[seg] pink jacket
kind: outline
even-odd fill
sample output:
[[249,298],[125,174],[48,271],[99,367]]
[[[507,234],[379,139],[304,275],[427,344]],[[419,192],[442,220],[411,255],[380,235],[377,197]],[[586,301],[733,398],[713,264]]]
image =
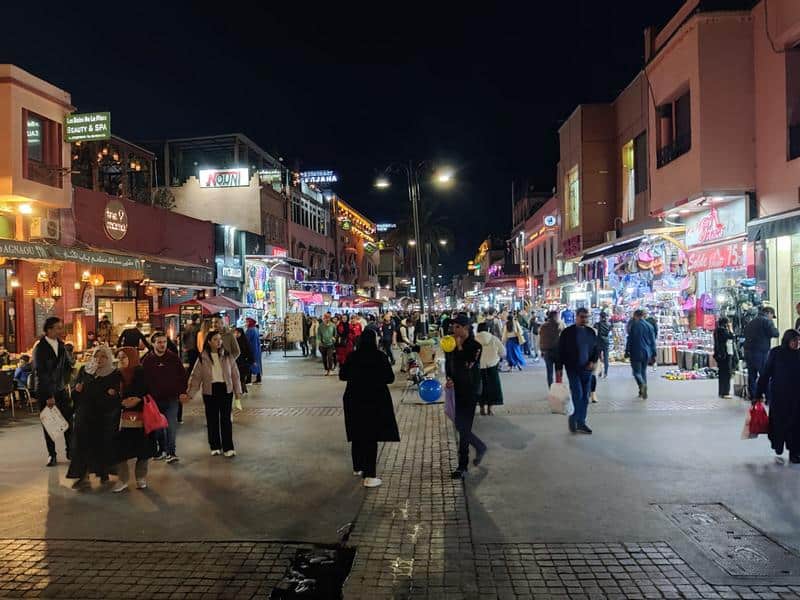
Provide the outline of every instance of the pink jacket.
[[[213,380],[212,369],[212,361],[205,352],[202,352],[195,364],[189,379],[188,389],[187,393],[191,399],[202,386],[202,395],[212,395],[212,389]],[[234,359],[229,354],[225,354],[220,361],[222,368],[223,376],[226,385],[227,393],[233,392],[240,396],[242,392],[239,371]]]

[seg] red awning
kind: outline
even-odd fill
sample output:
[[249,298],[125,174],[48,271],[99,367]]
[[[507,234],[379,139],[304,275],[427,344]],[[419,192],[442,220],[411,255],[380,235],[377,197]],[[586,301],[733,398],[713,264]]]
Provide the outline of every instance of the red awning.
[[323,304],[323,297],[320,293],[311,291],[295,290],[289,290],[289,294],[290,298],[293,298],[309,304]]
[[248,305],[223,295],[218,295],[216,296],[206,297],[204,301],[211,304],[215,304],[221,307],[221,309],[225,310],[249,308]]

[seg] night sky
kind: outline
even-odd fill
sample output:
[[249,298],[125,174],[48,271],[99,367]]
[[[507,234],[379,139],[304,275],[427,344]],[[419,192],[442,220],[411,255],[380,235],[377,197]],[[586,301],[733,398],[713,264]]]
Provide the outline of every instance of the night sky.
[[643,65],[643,27],[665,24],[683,0],[561,0],[557,2],[481,3],[478,11],[464,3],[364,3],[363,11],[338,3],[319,9],[293,2],[291,12],[259,4],[215,3],[209,10],[187,10],[188,3],[10,3],[4,7],[5,27],[0,42],[0,62],[11,62],[70,92],[78,111],[111,110],[113,133],[134,141],[241,132],[291,166],[335,169],[341,177],[336,192],[376,221],[397,221],[409,210],[405,188],[401,181],[388,193],[371,188],[376,173],[393,160],[430,160],[456,167],[458,183],[445,193],[423,186],[423,202],[435,202],[450,218],[457,242],[446,262],[451,272],[459,272],[488,232],[506,235],[510,226],[511,180],[526,181],[542,192],[553,189],[558,155],[557,130],[578,103],[612,101]]

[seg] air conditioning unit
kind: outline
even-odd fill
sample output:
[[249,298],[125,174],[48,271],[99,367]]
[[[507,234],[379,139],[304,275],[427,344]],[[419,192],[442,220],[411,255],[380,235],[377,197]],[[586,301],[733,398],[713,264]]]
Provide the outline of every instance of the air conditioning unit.
[[610,231],[605,232],[605,241],[608,242],[612,242],[616,240],[617,238],[617,232],[614,230]]
[[60,236],[60,230],[59,221],[55,219],[50,219],[42,217],[33,217],[31,221],[30,232],[30,239],[43,239],[58,240]]

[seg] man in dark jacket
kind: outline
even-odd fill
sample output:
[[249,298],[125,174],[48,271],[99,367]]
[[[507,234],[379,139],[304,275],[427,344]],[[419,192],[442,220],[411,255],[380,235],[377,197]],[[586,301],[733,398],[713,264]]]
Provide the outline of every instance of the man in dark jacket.
[[592,373],[598,357],[597,336],[594,330],[588,326],[589,320],[589,312],[585,307],[581,307],[575,313],[576,323],[566,328],[562,333],[559,339],[558,350],[558,363],[565,368],[569,382],[571,394],[574,406],[574,413],[569,416],[569,428],[572,433],[592,434],[592,430],[587,426],[586,421],[591,389]]
[[481,394],[480,358],[482,346],[475,340],[469,318],[465,314],[460,314],[452,320],[452,329],[457,345],[455,350],[446,354],[446,373],[447,377],[446,388],[453,388],[455,399],[455,426],[459,434],[458,467],[452,474],[452,479],[461,479],[467,474],[469,460],[469,445],[475,446],[476,456],[473,462],[475,466],[479,465],[486,451],[486,446],[472,431],[476,405]]
[[[59,317],[49,317],[44,323],[44,334],[37,343],[33,353],[33,376],[34,394],[39,402],[40,410],[46,407],[57,407],[68,423],[72,423],[72,408],[66,390],[67,373],[70,368],[67,359],[67,352],[64,344],[60,339],[63,333],[63,323]],[[49,456],[48,467],[56,466],[57,462],[56,447],[52,438],[43,427],[46,446]],[[71,437],[72,433],[71,426],[64,433],[67,459],[70,460]]]
[[610,336],[612,329],[611,323],[608,319],[608,315],[604,310],[600,314],[600,319],[594,326],[598,339],[598,349],[601,354],[604,366],[604,371],[603,375],[606,379],[608,375],[609,363]]
[[127,347],[140,348],[140,343],[148,349],[151,349],[151,345],[140,329],[142,324],[136,323],[135,327],[124,329],[117,341],[117,348]]
[[636,310],[629,325],[626,347],[626,354],[629,358],[633,374],[639,388],[639,397],[647,400],[647,366],[654,363],[656,354],[655,335],[652,327],[644,318],[644,311]]
[[144,358],[142,362],[147,387],[157,404],[159,409],[168,420],[168,429],[161,430],[160,451],[156,459],[164,459],[170,464],[179,461],[176,450],[177,415],[179,403],[187,401],[186,391],[187,387],[187,375],[182,363],[178,356],[167,349],[167,335],[160,331],[154,338],[153,351],[148,353]]
[[553,384],[554,372],[558,357],[559,337],[563,329],[563,326],[559,319],[559,315],[558,311],[551,311],[547,313],[547,320],[539,327],[539,345],[541,353],[545,361],[546,372],[548,388]]
[[779,332],[774,323],[775,313],[772,307],[763,307],[760,311],[758,316],[751,320],[745,328],[744,333],[745,340],[744,345],[744,358],[746,362],[748,371],[748,386],[751,400],[756,398],[756,387],[758,379],[764,368],[771,345],[771,340],[780,336]]

